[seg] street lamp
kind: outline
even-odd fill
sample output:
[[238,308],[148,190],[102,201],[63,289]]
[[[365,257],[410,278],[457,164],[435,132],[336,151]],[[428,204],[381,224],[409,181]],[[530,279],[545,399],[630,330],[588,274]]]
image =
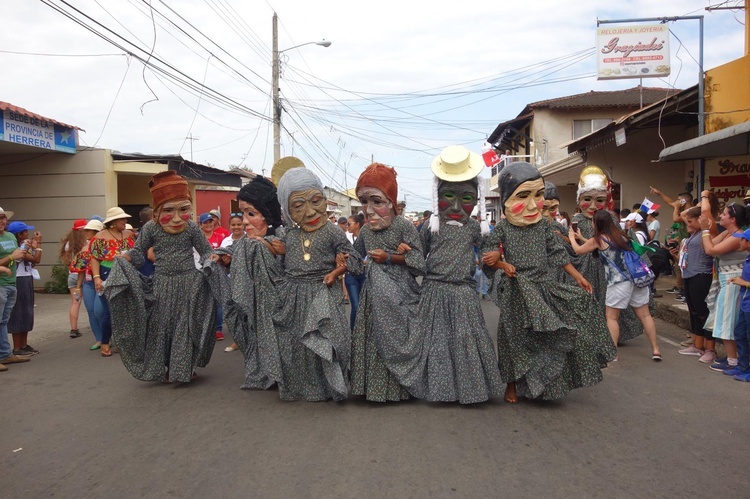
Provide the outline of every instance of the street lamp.
[[332,43],[326,40],[306,42],[280,51],[278,49],[277,15],[274,12],[272,23],[272,47],[273,51],[272,66],[272,87],[273,113],[274,135],[274,164],[280,157],[280,136],[281,114],[281,108],[279,96],[279,54],[303,46],[313,44],[328,48]]

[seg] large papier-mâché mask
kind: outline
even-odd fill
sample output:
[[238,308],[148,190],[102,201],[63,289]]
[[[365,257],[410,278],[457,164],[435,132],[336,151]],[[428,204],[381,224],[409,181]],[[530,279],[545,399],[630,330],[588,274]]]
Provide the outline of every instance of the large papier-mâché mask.
[[606,191],[591,191],[582,193],[578,199],[578,205],[582,214],[588,218],[592,218],[596,211],[606,208],[607,200],[607,195]]
[[250,237],[264,237],[268,231],[268,223],[260,211],[254,205],[243,200],[238,200],[238,206],[243,215],[243,222],[246,234]]
[[555,220],[555,218],[558,214],[560,202],[556,199],[545,199],[544,202],[542,213],[543,216],[551,221]]
[[542,212],[544,205],[544,195],[545,187],[543,178],[533,180],[525,181],[516,188],[512,194],[506,201],[504,205],[504,213],[506,218],[511,225],[522,227],[532,225],[538,223],[542,217]]
[[175,235],[185,231],[192,216],[192,204],[190,200],[179,200],[167,202],[158,207],[155,218],[157,222],[166,233]]
[[361,187],[357,192],[357,196],[361,203],[367,225],[374,231],[384,230],[390,226],[396,214],[395,208],[392,203],[382,190],[374,187]]
[[438,188],[438,213],[442,221],[454,221],[462,223],[466,223],[469,219],[472,211],[477,204],[477,184],[475,179],[459,182],[440,181]]
[[313,232],[324,226],[328,221],[326,215],[327,201],[325,195],[319,189],[308,189],[300,191],[293,191],[289,197],[288,204],[289,216],[304,232]]

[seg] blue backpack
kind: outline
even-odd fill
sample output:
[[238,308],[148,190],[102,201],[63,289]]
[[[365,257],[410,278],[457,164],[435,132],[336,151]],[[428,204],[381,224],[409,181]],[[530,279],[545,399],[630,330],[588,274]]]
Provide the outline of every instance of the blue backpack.
[[[641,288],[648,287],[655,280],[655,276],[653,272],[635,251],[631,250],[618,250],[623,252],[623,258],[627,271],[627,275],[609,258],[602,252],[600,253],[604,259],[618,271],[622,275],[632,282],[636,287]],[[601,238],[611,246],[613,245],[605,238]]]

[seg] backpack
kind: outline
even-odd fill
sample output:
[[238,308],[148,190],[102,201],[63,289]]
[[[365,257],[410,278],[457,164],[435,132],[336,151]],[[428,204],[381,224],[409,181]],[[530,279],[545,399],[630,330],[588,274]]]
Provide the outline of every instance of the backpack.
[[[627,275],[608,257],[602,251],[600,253],[610,265],[611,265],[622,275],[632,282],[636,287],[641,288],[649,287],[655,279],[655,274],[641,259],[639,255],[634,250],[618,250],[623,252],[623,258],[627,271]],[[605,238],[602,238],[611,246],[613,245]]]

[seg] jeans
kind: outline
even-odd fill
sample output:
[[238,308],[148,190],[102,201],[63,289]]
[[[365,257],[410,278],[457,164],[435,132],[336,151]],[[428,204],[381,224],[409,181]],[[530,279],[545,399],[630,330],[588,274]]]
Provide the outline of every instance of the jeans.
[[363,274],[359,276],[354,276],[347,272],[345,275],[345,284],[349,297],[351,310],[350,315],[350,328],[353,330],[356,317],[356,313],[358,308],[361,289],[365,280],[365,275]]
[[0,286],[0,310],[1,314],[0,327],[0,361],[12,355],[12,349],[8,337],[8,323],[11,313],[16,301],[17,291],[15,286]]
[[476,291],[483,296],[487,295],[488,291],[488,280],[486,276],[478,264],[475,269],[474,279],[476,283]]
[[[101,331],[101,343],[107,345],[110,343],[112,331],[110,311],[106,297],[103,295],[99,296],[97,293],[94,307],[95,315],[100,319]],[[100,277],[104,282],[112,269],[102,266],[100,269]]]
[[750,346],[749,342],[750,338],[750,312],[745,312],[740,309],[734,332],[738,353],[738,368],[745,372],[750,371]]
[[216,332],[222,332],[223,330],[223,309],[221,305],[217,302],[216,313],[216,329],[215,327]]
[[93,333],[97,342],[101,342],[102,338],[102,325],[101,320],[102,318],[96,315],[96,309],[95,304],[99,297],[97,296],[95,287],[92,281],[85,281],[83,285],[83,289],[82,291],[84,303],[89,317],[89,323]]

